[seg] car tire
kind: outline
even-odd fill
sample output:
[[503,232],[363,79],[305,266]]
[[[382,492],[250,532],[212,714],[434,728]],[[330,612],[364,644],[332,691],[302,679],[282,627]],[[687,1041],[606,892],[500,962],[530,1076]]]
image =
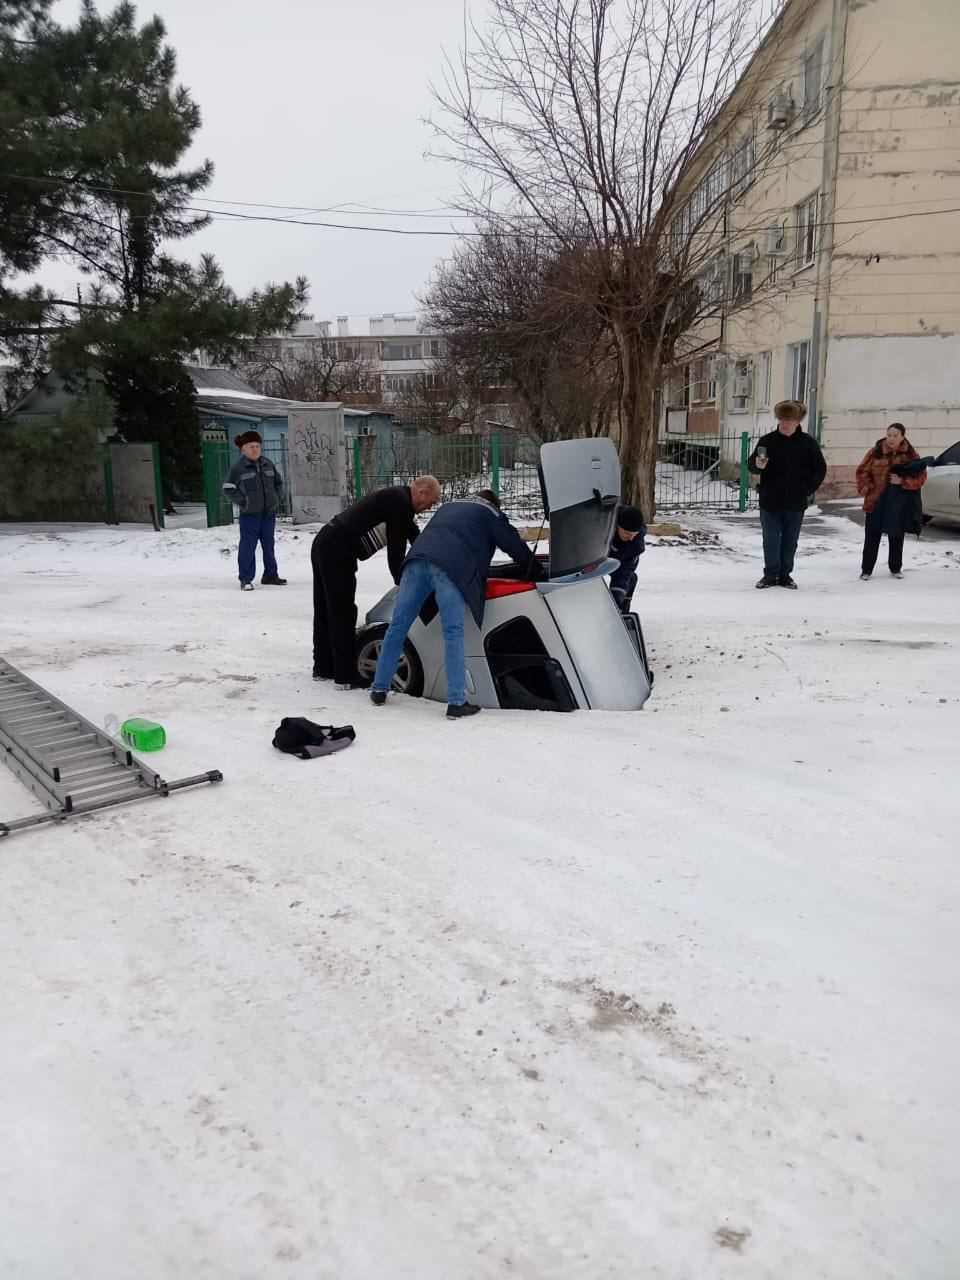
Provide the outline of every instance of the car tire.
[[[416,697],[423,696],[424,678],[422,664],[415,649],[409,640],[405,640],[396,674],[392,683],[393,691]],[[382,645],[388,626],[384,623],[362,627],[357,633],[357,665],[360,675],[372,681]]]

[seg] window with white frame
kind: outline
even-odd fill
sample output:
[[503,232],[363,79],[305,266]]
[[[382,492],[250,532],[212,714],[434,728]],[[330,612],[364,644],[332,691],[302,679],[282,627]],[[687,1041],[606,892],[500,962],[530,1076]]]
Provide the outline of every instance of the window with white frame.
[[701,304],[707,307],[712,307],[721,303],[724,298],[725,272],[725,260],[722,254],[718,254],[701,272],[698,279],[701,300]]
[[786,370],[787,374],[786,390],[788,397],[806,403],[808,398],[810,341],[788,345],[787,350]]
[[671,248],[674,256],[679,258],[683,253],[689,239],[690,222],[691,212],[689,204],[683,207],[671,223]]
[[819,194],[815,194],[795,207],[795,228],[796,232],[795,251],[795,268],[799,269],[811,265],[815,260],[817,249],[817,233]]
[[734,255],[732,273],[732,296],[735,301],[745,301],[751,298],[752,294],[754,250],[750,247]]
[[756,408],[769,408],[771,395],[772,351],[764,351],[757,356],[756,369]]
[[733,362],[730,387],[730,407],[732,413],[745,413],[749,407],[750,391],[750,362],[746,359],[740,359]]
[[807,52],[803,64],[803,93],[802,118],[805,123],[814,117],[820,109],[822,96],[823,62],[823,44],[822,40]]
[[688,379],[690,391],[688,402],[692,405],[700,404],[703,399],[703,361],[695,360],[688,367]]
[[717,359],[715,358],[707,358],[705,362],[706,367],[705,378],[706,393],[705,398],[708,403],[715,403],[717,398]]
[[752,180],[756,163],[756,139],[753,127],[738,141],[731,158],[731,183],[734,195],[738,196],[749,186]]
[[386,350],[383,358],[393,361],[410,360],[418,360],[422,358],[422,348],[420,343],[410,343],[408,344],[386,344]]

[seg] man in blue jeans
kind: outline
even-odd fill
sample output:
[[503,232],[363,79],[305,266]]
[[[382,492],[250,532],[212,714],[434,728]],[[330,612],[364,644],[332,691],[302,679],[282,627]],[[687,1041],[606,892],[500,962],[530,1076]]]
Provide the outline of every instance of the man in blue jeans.
[[397,667],[406,635],[427,599],[434,594],[438,606],[444,640],[447,693],[447,718],[455,719],[477,714],[481,708],[466,701],[465,681],[464,618],[468,606],[479,627],[482,623],[487,577],[493,554],[499,547],[519,565],[530,580],[537,580],[542,574],[534,553],[499,509],[499,503],[492,491],[484,490],[475,497],[443,504],[415,541],[405,559],[391,622],[384,638],[372,686],[371,701],[377,706],[383,706]]
[[286,579],[280,577],[274,551],[275,526],[282,488],[282,477],[271,460],[262,456],[262,442],[259,434],[252,430],[237,436],[234,442],[243,456],[230,469],[222,487],[224,495],[237,506],[239,513],[240,539],[238,551],[238,566],[241,591],[252,591],[256,568],[256,551],[258,542],[262,548],[263,562],[262,584],[266,586],[286,586]]
[[748,470],[759,477],[759,501],[765,571],[755,587],[762,589],[778,586],[793,590],[797,587],[792,575],[796,550],[806,507],[825,477],[827,466],[818,443],[800,427],[808,409],[800,402],[787,399],[774,407],[777,428],[763,436],[748,460]]

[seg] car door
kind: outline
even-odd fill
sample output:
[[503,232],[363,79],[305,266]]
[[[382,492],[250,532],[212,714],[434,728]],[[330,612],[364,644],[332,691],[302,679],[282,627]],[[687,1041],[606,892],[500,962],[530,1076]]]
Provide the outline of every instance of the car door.
[[933,517],[939,517],[960,521],[960,441],[938,457],[936,465],[928,468],[926,483],[921,491],[924,514]]

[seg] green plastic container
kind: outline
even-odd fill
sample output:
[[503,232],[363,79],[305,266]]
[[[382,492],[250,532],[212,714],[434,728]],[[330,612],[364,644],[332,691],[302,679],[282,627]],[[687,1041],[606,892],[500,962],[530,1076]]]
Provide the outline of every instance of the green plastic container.
[[142,752],[150,752],[158,750],[165,746],[166,738],[165,730],[161,725],[142,718],[132,718],[127,720],[122,724],[120,736],[124,743],[134,750]]

